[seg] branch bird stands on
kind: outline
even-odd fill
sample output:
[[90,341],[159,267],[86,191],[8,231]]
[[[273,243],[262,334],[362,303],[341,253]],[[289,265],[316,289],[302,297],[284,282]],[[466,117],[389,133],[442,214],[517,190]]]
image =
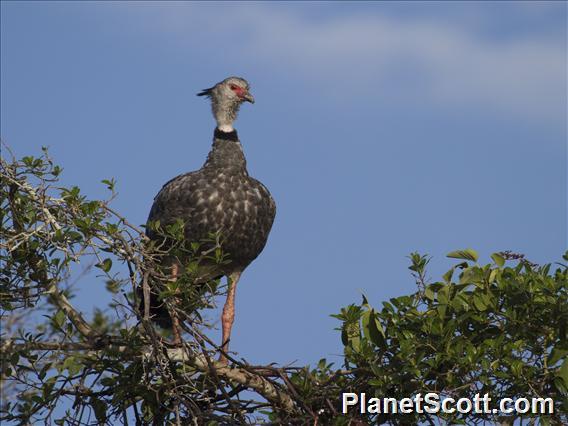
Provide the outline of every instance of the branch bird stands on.
[[[224,276],[228,277],[228,292],[222,315],[222,326],[221,361],[228,362],[224,354],[228,352],[232,326],[234,321],[236,288],[243,271],[263,250],[274,220],[276,209],[274,200],[266,187],[248,174],[244,153],[236,131],[233,127],[240,105],[245,102],[255,103],[247,81],[238,77],[229,77],[212,87],[197,94],[211,99],[212,111],[217,124],[214,132],[213,145],[203,166],[198,170],[178,176],[166,183],[155,198],[148,219],[147,236],[158,244],[164,241],[164,234],[157,231],[152,224],[159,223],[162,229],[182,221],[185,241],[199,243],[213,235],[221,235],[221,250],[228,255],[228,262],[206,264],[203,274],[194,280],[193,286]],[[179,345],[181,341],[179,318],[174,309],[167,309],[155,285],[151,284],[149,313],[154,321],[163,327],[172,329],[175,343]],[[170,281],[176,281],[182,273],[185,259],[172,256],[164,256],[160,263],[170,271]],[[145,312],[143,297],[140,311]]]

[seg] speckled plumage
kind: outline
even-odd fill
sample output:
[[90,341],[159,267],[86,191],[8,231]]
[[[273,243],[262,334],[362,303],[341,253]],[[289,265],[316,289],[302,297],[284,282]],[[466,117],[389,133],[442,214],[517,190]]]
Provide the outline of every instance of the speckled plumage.
[[[161,226],[175,223],[178,218],[184,221],[186,241],[204,241],[211,233],[220,232],[223,240],[223,249],[230,259],[230,263],[223,266],[218,275],[226,275],[235,270],[243,270],[258,256],[265,246],[275,215],[275,204],[266,186],[248,175],[244,154],[236,132],[224,133],[216,130],[212,148],[205,163],[201,169],[178,176],[167,183],[156,196],[148,218],[149,222],[160,221]],[[153,239],[159,236],[149,229],[148,236]]]
[[[263,250],[273,223],[276,211],[275,203],[267,188],[257,180],[249,176],[246,165],[246,160],[237,133],[232,126],[242,102],[254,103],[254,99],[250,93],[248,83],[243,78],[231,77],[202,92],[198,96],[206,96],[212,99],[212,110],[217,123],[214,135],[212,148],[203,166],[198,170],[178,176],[166,183],[155,197],[148,219],[148,223],[159,221],[162,228],[181,219],[184,224],[186,242],[201,242],[216,233],[220,233],[223,252],[229,257],[229,263],[221,265],[210,265],[203,280],[224,276],[235,277],[235,286],[241,273]],[[172,328],[172,319],[155,292],[151,292],[150,311],[154,321],[163,327]],[[223,331],[224,341],[229,339],[234,313],[234,288],[229,293],[223,314]],[[146,232],[149,238],[158,241],[163,238],[149,225]],[[164,258],[168,267],[172,258]]]

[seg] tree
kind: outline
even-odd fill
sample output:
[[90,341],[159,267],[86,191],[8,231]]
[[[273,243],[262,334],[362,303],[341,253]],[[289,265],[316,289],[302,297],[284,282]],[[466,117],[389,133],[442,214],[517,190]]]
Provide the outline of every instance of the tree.
[[[252,365],[229,354],[229,367],[215,361],[220,349],[207,337],[207,326],[200,313],[213,304],[213,297],[226,290],[217,280],[200,287],[188,285],[206,256],[222,263],[231,253],[223,253],[214,234],[215,249],[201,254],[198,243],[183,242],[182,223],[161,230],[170,242],[167,255],[191,254],[184,275],[172,283],[158,266],[165,250],[147,240],[143,231],[109,207],[114,194],[114,180],[102,181],[110,189],[110,200],[88,200],[77,187],[67,188],[58,185],[61,168],[53,163],[45,151],[39,156],[1,162],[1,234],[2,238],[0,296],[2,327],[1,359],[2,397],[0,419],[17,424],[44,422],[59,424],[253,424],[273,422],[283,424],[431,424],[443,420],[452,423],[511,422],[516,418],[539,419],[541,424],[567,424],[568,334],[567,265],[535,265],[514,252],[494,253],[492,264],[479,265],[473,249],[449,253],[459,262],[436,283],[425,279],[429,257],[412,253],[410,266],[418,291],[383,302],[382,308],[373,307],[367,299],[343,308],[337,316],[344,352],[344,365],[337,367],[323,359],[314,367],[282,367],[274,365]],[[554,414],[449,414],[435,413],[389,414],[351,409],[342,413],[342,393],[380,397],[405,398],[432,392],[454,399],[488,393],[492,398],[549,397],[554,400]],[[99,272],[99,281],[114,295],[112,315],[97,309],[89,319],[73,305],[73,278],[79,274],[77,264],[92,264]],[[183,347],[174,347],[150,321],[149,312],[139,311],[140,299],[148,296],[150,282],[159,286],[168,309],[176,310],[185,332]]]

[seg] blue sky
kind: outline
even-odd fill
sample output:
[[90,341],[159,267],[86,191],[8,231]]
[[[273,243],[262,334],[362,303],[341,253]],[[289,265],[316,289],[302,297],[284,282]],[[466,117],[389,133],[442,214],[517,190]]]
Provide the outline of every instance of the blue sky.
[[[478,250],[484,263],[492,252],[509,249],[523,253],[536,262],[557,261],[567,246],[566,113],[566,4],[562,2],[448,3],[329,3],[1,2],[1,137],[19,156],[39,154],[41,145],[49,145],[52,156],[64,167],[63,183],[80,186],[92,199],[107,195],[101,179],[116,177],[119,195],[113,205],[132,222],[144,224],[155,193],[169,178],[201,166],[210,147],[214,124],[208,103],[194,94],[230,75],[244,76],[251,84],[256,104],[244,105],[236,125],[247,156],[250,173],[268,186],[277,202],[278,214],[266,249],[243,275],[237,294],[237,313],[231,348],[252,363],[311,363],[323,356],[339,363],[342,350],[336,320],[328,316],[366,293],[372,304],[416,290],[405,257],[414,250],[432,255],[430,275],[435,280],[453,264],[444,254],[467,246]],[[104,285],[91,278],[80,283],[79,306],[88,311],[107,302]]]

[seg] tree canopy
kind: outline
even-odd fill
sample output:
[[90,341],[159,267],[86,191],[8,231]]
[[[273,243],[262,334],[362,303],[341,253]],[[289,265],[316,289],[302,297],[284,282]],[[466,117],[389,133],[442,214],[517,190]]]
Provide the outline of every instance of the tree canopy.
[[[429,256],[413,253],[409,256],[411,274],[418,287],[414,293],[375,303],[366,299],[347,305],[333,316],[338,319],[338,336],[345,350],[342,365],[335,365],[323,359],[315,366],[252,365],[230,352],[228,366],[216,361],[220,348],[208,338],[208,325],[201,315],[226,288],[218,279],[199,287],[190,285],[204,258],[222,262],[231,257],[217,244],[214,250],[199,251],[201,242],[183,242],[183,222],[160,230],[169,239],[168,256],[182,253],[191,257],[181,278],[171,283],[158,264],[166,249],[148,241],[143,230],[112,209],[115,181],[103,181],[110,191],[108,200],[89,200],[78,187],[63,187],[59,182],[61,170],[44,151],[40,157],[2,159],[0,198],[1,262],[0,266],[1,352],[1,392],[0,420],[22,425],[40,422],[59,424],[309,424],[313,425],[384,424],[476,424],[486,422],[509,424],[520,418],[547,424],[568,424],[568,304],[568,251],[557,264],[536,265],[515,252],[493,253],[491,264],[479,264],[476,251],[469,249],[448,253],[457,263],[435,283],[426,278]],[[378,413],[371,410],[342,410],[343,393],[400,399],[430,392],[446,397],[474,399],[475,394],[490,394],[492,399],[553,398],[554,414],[452,413]],[[181,347],[172,346],[164,333],[152,325],[148,312],[139,312],[140,299],[148,296],[148,282],[159,283],[164,301],[183,320],[184,342]],[[92,313],[80,312],[72,301],[82,283],[79,262],[97,268],[100,291],[112,293],[111,309],[97,309]],[[214,234],[207,245],[220,239]]]

